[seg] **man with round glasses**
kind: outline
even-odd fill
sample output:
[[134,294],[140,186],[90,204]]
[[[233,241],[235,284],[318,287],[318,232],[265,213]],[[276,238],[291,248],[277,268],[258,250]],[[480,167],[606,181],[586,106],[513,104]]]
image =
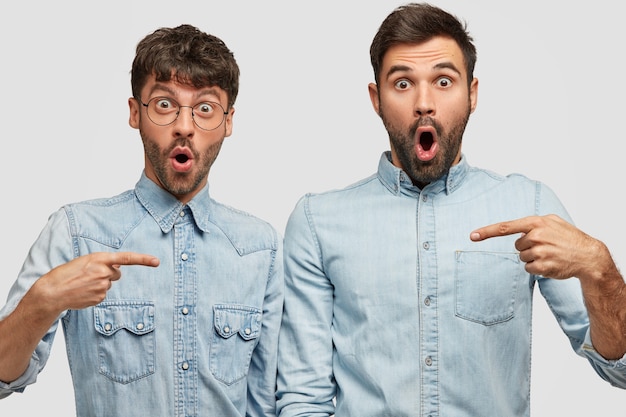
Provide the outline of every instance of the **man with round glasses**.
[[275,392],[278,330],[280,325],[283,297],[282,239],[271,224],[215,201],[208,194],[208,174],[225,138],[231,135],[235,102],[239,86],[239,69],[232,53],[221,40],[188,24],[172,28],[161,28],[146,36],[137,46],[131,73],[130,126],[138,130],[144,146],[145,168],[135,187],[114,197],[68,204],[53,214],[32,247],[0,313],[0,398],[22,391],[36,380],[46,363],[59,325],[63,326],[76,401],[77,416],[275,416]]

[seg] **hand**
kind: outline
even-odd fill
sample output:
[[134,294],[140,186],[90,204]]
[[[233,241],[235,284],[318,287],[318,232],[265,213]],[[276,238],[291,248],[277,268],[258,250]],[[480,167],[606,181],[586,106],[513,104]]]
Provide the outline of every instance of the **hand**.
[[39,279],[31,289],[36,292],[38,299],[47,304],[49,308],[61,312],[68,309],[81,309],[98,304],[104,299],[113,282],[121,278],[120,265],[138,265],[155,267],[159,265],[159,259],[150,255],[131,252],[95,252],[74,259],[53,269]]
[[588,274],[601,269],[608,262],[612,263],[610,255],[604,244],[588,235],[556,215],[532,216],[494,224],[477,229],[470,234],[471,241],[479,241],[494,237],[522,233],[521,237],[515,241],[515,247],[519,252],[520,260],[526,263],[526,269],[529,273],[551,278],[561,279]]

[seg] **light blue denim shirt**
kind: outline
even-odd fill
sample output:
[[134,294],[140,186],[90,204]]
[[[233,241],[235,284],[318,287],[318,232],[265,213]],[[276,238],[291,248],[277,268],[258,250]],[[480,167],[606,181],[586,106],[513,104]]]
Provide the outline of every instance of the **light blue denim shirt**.
[[92,308],[65,312],[39,344],[24,375],[10,384],[0,383],[0,398],[34,383],[46,363],[59,321],[64,328],[68,359],[73,379],[78,416],[154,417],[159,416],[274,416],[278,329],[281,321],[284,285],[281,236],[267,223],[250,215],[220,204],[210,198],[207,186],[185,206],[142,174],[136,188],[115,197],[68,205],[53,214],[29,253],[0,317],[9,313],[36,279],[54,267],[78,256],[97,251],[133,251],[155,255],[162,261],[157,268],[122,266],[122,278],[114,283],[103,302]]
[[589,338],[589,324],[578,279],[553,280],[527,274],[513,246],[518,236],[494,238],[479,242],[469,241],[470,232],[481,226],[525,216],[553,213],[570,219],[558,199],[545,185],[520,175],[502,176],[469,166],[465,157],[445,177],[419,190],[404,173],[390,163],[388,153],[382,154],[377,174],[342,190],[306,195],[299,201],[288,222],[284,242],[286,292],[284,313],[279,348],[278,405],[280,416],[317,416],[400,417],[405,416],[508,417],[529,415],[531,352],[531,313],[534,287],[538,286],[576,353],[587,358],[602,378],[626,388],[626,361],[605,361],[594,351]]

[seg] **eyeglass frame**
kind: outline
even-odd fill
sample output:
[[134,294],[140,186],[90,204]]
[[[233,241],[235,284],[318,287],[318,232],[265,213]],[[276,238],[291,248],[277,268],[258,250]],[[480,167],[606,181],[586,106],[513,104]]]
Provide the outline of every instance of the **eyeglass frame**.
[[[175,122],[178,118],[180,114],[181,108],[191,108],[191,113],[192,119],[195,125],[199,128],[205,131],[212,131],[220,127],[224,122],[229,112],[225,110],[223,106],[219,103],[214,101],[201,101],[192,106],[185,106],[181,105],[178,101],[170,97],[164,96],[156,96],[149,99],[148,103],[144,103],[140,97],[135,97],[140,104],[146,108],[146,113],[149,120],[153,123],[158,126],[166,126],[170,125]],[[204,128],[197,123],[195,119],[194,110],[195,107],[203,103],[207,103],[212,105],[215,104],[221,108],[223,112],[223,116],[221,121],[215,128],[209,129]],[[173,102],[178,106],[178,110],[176,113],[176,117],[171,122],[164,124],[160,124],[151,119],[149,111],[148,110],[150,102],[157,99],[166,99]]]

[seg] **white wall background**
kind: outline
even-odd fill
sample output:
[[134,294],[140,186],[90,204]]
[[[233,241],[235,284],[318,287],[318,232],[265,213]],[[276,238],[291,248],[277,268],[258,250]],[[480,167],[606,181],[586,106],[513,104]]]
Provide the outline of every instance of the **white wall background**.
[[[240,95],[236,104],[234,133],[227,141],[210,175],[213,197],[267,219],[282,232],[289,213],[302,193],[344,186],[375,171],[380,153],[389,147],[384,129],[368,102],[367,83],[373,80],[369,59],[369,43],[382,20],[400,1],[321,1],[302,3],[283,0],[259,2],[197,1],[179,2],[146,0],[99,2],[34,0],[0,5],[0,32],[2,96],[0,111],[3,157],[0,165],[3,193],[0,218],[4,219],[0,303],[4,300],[28,250],[51,212],[67,202],[112,195],[133,187],[144,165],[139,133],[128,126],[129,71],[137,41],[157,27],[191,23],[222,38],[234,52],[242,71]],[[621,56],[624,42],[623,19],[612,0],[566,3],[535,0],[519,2],[443,0],[434,2],[466,20],[478,46],[479,103],[466,132],[463,149],[471,164],[504,173],[520,172],[545,182],[556,191],[582,230],[605,241],[621,266],[626,262],[621,190],[626,86]],[[535,312],[532,403],[533,416],[624,416],[623,403],[626,393],[601,381],[582,358],[575,356],[540,297]],[[75,415],[72,388],[62,339],[59,335],[49,364],[35,385],[0,402],[0,416],[36,416],[54,409],[55,416]]]

